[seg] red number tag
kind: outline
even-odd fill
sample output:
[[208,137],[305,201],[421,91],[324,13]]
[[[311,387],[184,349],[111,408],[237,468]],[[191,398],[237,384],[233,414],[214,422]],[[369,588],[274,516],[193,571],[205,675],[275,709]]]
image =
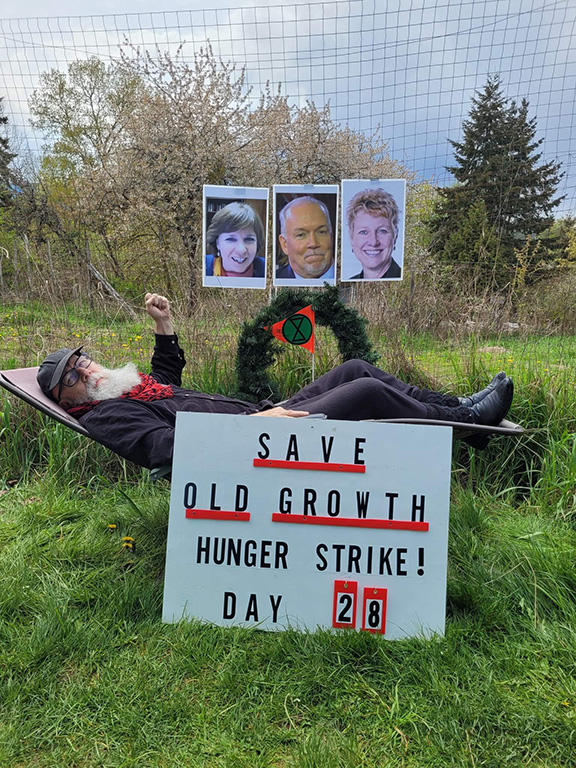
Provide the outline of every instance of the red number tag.
[[365,587],[363,591],[362,624],[362,630],[375,633],[385,634],[386,620],[387,588]]
[[357,582],[346,580],[335,580],[334,585],[333,616],[332,626],[335,628],[355,628],[356,623],[357,601],[357,597],[358,587]]

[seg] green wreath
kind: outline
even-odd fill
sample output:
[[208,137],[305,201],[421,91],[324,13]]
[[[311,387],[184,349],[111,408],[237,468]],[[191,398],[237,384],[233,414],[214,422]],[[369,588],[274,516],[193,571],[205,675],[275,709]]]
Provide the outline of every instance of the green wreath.
[[267,398],[277,402],[280,398],[279,387],[269,376],[267,372],[277,353],[282,351],[280,342],[276,342],[270,331],[263,328],[286,318],[308,305],[312,305],[316,323],[330,327],[335,335],[343,361],[356,358],[372,363],[377,361],[378,355],[373,349],[366,332],[367,320],[340,300],[337,287],[327,287],[321,292],[314,292],[304,289],[286,289],[279,291],[275,299],[252,320],[244,323],[239,340],[236,361],[236,370],[240,397],[255,401]]

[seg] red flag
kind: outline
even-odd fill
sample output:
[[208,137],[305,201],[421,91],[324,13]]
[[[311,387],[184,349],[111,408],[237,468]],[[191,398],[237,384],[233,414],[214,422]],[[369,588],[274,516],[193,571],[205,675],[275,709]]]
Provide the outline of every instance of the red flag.
[[266,325],[265,329],[270,330],[274,337],[283,342],[303,347],[313,354],[314,352],[314,311],[310,305],[285,319],[276,323],[270,327]]

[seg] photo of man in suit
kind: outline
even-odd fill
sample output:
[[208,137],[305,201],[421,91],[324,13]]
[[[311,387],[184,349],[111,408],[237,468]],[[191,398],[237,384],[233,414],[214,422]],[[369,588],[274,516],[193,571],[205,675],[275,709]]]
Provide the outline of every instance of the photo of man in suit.
[[290,200],[280,208],[278,216],[279,231],[277,239],[278,254],[276,261],[275,279],[283,281],[290,280],[303,285],[311,285],[335,282],[335,233],[329,208],[324,201],[315,195],[303,194]]

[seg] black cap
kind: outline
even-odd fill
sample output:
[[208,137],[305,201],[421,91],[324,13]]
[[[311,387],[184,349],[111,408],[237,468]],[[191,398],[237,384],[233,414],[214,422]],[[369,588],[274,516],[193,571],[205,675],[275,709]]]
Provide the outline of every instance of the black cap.
[[51,393],[53,388],[57,386],[60,382],[70,358],[74,355],[78,355],[82,351],[82,346],[74,350],[66,348],[61,349],[48,355],[40,365],[37,376],[37,381],[43,393],[53,400],[55,400]]

